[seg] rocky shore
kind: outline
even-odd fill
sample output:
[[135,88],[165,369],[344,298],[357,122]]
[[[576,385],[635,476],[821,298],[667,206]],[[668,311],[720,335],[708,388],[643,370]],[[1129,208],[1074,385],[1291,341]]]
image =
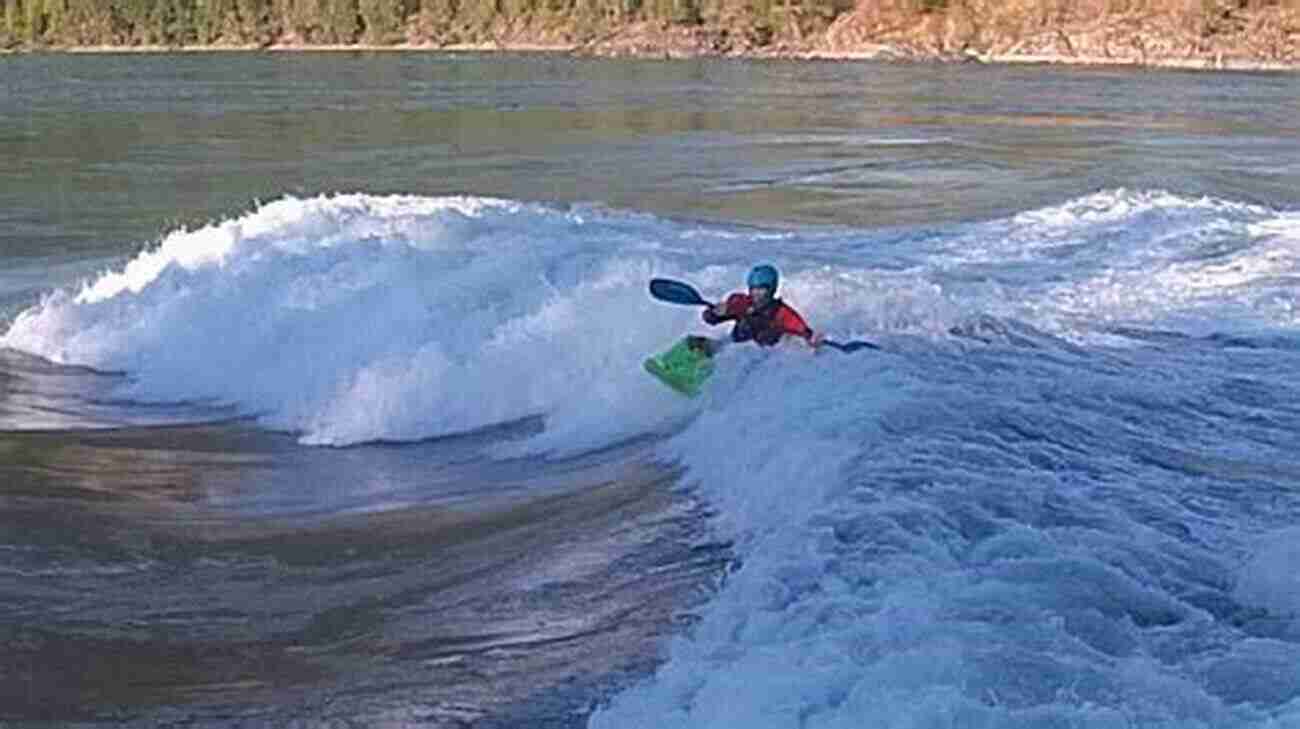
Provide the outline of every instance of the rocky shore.
[[814,59],[866,59],[899,62],[1064,64],[1235,70],[1300,70],[1300,0],[1252,6],[1242,0],[1229,5],[1195,6],[1141,5],[1145,0],[1132,0],[1121,13],[1112,4],[1125,0],[1085,0],[1044,5],[1044,0],[920,0],[916,2],[860,2],[840,13],[808,18],[797,0],[786,0],[777,12],[768,12],[761,21],[752,15],[698,17],[688,20],[603,19],[582,24],[573,16],[544,15],[498,16],[473,29],[434,27],[415,16],[379,43],[362,31],[356,43],[315,43],[292,32],[262,33],[256,42],[158,43],[9,43],[9,50],[100,51],[254,50],[275,51],[318,50],[374,51],[395,50],[543,51],[588,56],[661,58],[728,57]]
[[1300,70],[1300,11],[1277,7],[1223,16],[1208,24],[1161,14],[1124,14],[1060,19],[1057,23],[1040,23],[989,13],[983,16],[960,8],[943,13],[890,15],[862,4],[855,11],[839,16],[825,31],[804,39],[781,34],[768,44],[724,28],[690,27],[643,23],[622,28],[607,37],[574,47],[574,51],[599,55],[683,57],[717,55],[825,59],[861,59],[914,62],[1071,64],[1230,70]]

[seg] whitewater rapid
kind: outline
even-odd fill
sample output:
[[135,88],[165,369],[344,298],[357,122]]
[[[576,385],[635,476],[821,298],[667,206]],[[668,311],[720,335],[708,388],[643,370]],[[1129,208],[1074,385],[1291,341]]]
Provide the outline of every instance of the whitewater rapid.
[[[348,195],[279,200],[227,220],[168,234],[122,267],[56,291],[16,317],[0,344],[60,362],[123,373],[121,398],[138,403],[221,403],[320,446],[429,439],[535,416],[545,421],[541,433],[498,454],[583,452],[651,432],[668,434],[656,457],[685,467],[682,482],[716,509],[716,528],[736,541],[739,564],[654,675],[596,708],[592,727],[1300,726],[1300,581],[1292,576],[1300,501],[1295,372],[1300,356],[1294,281],[1300,280],[1300,214],[1233,201],[1120,188],[997,220],[932,229],[764,229],[667,220],[593,206],[552,206],[497,199]],[[726,349],[706,395],[687,402],[644,375],[639,362],[684,334],[708,332],[693,309],[654,302],[644,290],[650,276],[682,277],[713,297],[734,289],[759,259],[782,268],[784,298],[835,338],[871,338],[886,351],[849,355],[790,347]]]

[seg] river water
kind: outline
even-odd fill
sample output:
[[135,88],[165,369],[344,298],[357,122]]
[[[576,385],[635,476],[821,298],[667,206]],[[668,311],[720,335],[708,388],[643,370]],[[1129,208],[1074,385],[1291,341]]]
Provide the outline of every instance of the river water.
[[[0,664],[0,723],[6,726],[889,727],[1300,727],[1300,405],[1300,192],[1300,79],[1297,75],[783,61],[625,61],[527,55],[191,53],[0,57]],[[644,286],[652,275],[686,279],[714,298],[737,288],[760,259],[783,270],[782,296],[829,336],[881,345],[864,353],[728,347],[704,395],[688,401],[645,376],[640,362],[684,333],[711,333],[691,309],[652,301]]]

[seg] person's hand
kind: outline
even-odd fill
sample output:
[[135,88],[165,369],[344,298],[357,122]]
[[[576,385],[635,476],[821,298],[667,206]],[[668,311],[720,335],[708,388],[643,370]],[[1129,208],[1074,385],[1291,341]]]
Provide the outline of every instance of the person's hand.
[[715,348],[713,341],[706,337],[692,335],[686,338],[688,347],[694,351],[701,353],[707,356],[713,356]]

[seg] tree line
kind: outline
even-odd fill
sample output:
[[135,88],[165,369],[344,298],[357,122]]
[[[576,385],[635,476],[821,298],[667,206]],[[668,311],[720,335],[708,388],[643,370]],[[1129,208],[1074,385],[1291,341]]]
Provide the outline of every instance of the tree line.
[[797,2],[801,11],[827,20],[852,6],[849,0],[809,0],[3,0],[3,15],[0,19],[0,46],[125,46],[268,45],[273,43],[338,44],[451,43],[489,41],[526,25],[570,41],[590,37],[627,23],[645,20],[685,24],[724,23],[742,16],[761,22],[774,18]]
[[980,22],[1032,24],[1040,28],[1072,18],[1141,13],[1169,18],[1204,18],[1222,25],[1221,19],[1263,8],[1296,8],[1300,0],[1,0],[0,48],[108,46],[263,46],[275,44],[332,45],[422,43],[439,45],[528,39],[570,43],[584,42],[637,22],[730,29],[763,44],[777,40],[803,40],[829,27],[837,18],[852,12],[883,29],[928,16],[961,16]]
[[4,14],[0,35],[10,44],[69,46],[110,45],[130,46],[143,45],[180,46],[223,44],[234,45],[265,45],[284,38],[319,44],[390,43],[399,40],[403,22],[412,11],[421,12],[421,0],[4,0]]

